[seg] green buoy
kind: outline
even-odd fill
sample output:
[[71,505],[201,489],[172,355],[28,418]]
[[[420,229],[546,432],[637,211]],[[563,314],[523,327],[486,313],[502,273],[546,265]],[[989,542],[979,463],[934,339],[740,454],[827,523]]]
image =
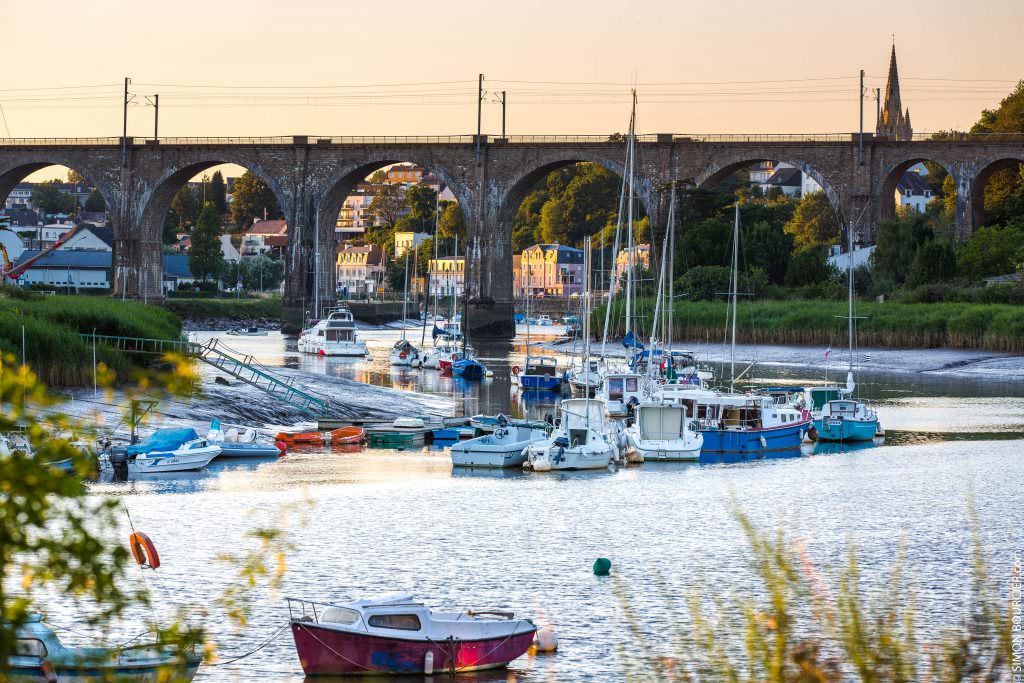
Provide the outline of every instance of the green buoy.
[[593,565],[593,573],[597,576],[608,576],[610,572],[612,564],[610,560],[606,558],[597,558]]

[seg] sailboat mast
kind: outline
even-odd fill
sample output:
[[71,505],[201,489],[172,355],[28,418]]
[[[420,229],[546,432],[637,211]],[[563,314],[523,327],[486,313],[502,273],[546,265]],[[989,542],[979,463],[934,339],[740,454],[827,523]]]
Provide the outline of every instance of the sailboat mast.
[[631,330],[631,312],[634,269],[634,232],[633,219],[634,197],[635,149],[635,126],[636,94],[634,89],[632,95],[633,111],[629,133],[630,159],[628,171],[628,189],[626,226],[628,231],[627,240],[627,249],[628,253],[625,316],[625,335],[629,334]]
[[849,367],[848,371],[852,377],[854,361],[854,352],[853,348],[854,332],[854,280],[853,257],[853,227],[851,224],[848,228],[848,334],[849,356]]
[[585,314],[583,326],[584,334],[583,360],[584,372],[584,385],[587,399],[586,406],[586,425],[589,430],[590,405],[589,400],[589,356],[590,340],[589,336],[590,322],[590,295],[591,291],[590,274],[591,246],[591,238],[589,234],[585,239],[584,250],[584,280],[585,284],[584,297],[584,310]]
[[[611,257],[611,273],[609,279],[607,295],[607,301],[602,339],[601,355],[604,357],[608,334],[613,297],[618,283],[617,260],[620,243],[620,237],[626,194],[626,190],[631,151],[628,141],[626,147],[626,157],[620,192],[620,198],[616,221],[616,228]],[[631,115],[630,124],[630,131],[633,126],[633,119]]]
[[735,207],[735,216],[733,236],[733,268],[731,302],[732,310],[731,333],[731,357],[730,361],[731,375],[730,391],[735,393],[735,377],[736,327],[738,295],[738,257],[739,225],[740,215],[738,200]]
[[668,299],[667,303],[668,309],[668,322],[667,345],[671,355],[671,350],[674,339],[673,319],[674,309],[674,271],[675,249],[675,232],[676,228],[675,211],[676,196],[674,181],[671,188],[670,207],[669,236],[669,256]]
[[[669,237],[667,231],[663,239],[663,246],[661,260],[661,265],[659,271],[659,277],[654,315],[651,329],[650,342],[651,352],[653,353],[657,332],[661,318],[660,316],[664,290],[664,283],[666,272],[666,261]],[[669,214],[669,221],[672,221],[672,212],[675,207],[670,207]]]
[[403,297],[402,330],[402,339],[405,340],[406,336],[405,323],[407,316],[408,289],[409,283],[409,253],[410,249],[406,248],[405,253],[404,286]]

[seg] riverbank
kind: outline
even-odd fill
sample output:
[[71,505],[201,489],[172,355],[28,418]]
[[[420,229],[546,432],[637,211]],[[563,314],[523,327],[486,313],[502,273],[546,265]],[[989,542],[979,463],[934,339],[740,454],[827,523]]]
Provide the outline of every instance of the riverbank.
[[[1015,353],[1024,352],[1024,307],[1000,304],[948,303],[921,304],[860,302],[856,306],[858,345],[880,348],[943,348]],[[847,341],[847,304],[843,302],[818,300],[744,302],[738,307],[736,329],[737,342],[755,344],[846,347]],[[677,302],[674,311],[675,339],[700,340],[720,340],[726,323],[726,306],[724,302]],[[612,305],[610,335],[620,337],[624,334],[624,301],[615,301]],[[654,303],[653,298],[643,298],[635,302],[641,329],[648,328],[653,317]],[[593,313],[594,329],[603,329],[606,306],[602,305]]]
[[[57,388],[91,385],[93,380],[93,349],[91,343],[80,334],[90,334],[163,339],[178,339],[181,334],[181,323],[173,314],[158,307],[106,298],[82,296],[42,296],[3,287],[0,291],[0,352],[11,354],[20,362],[24,351],[24,360],[48,386]],[[141,360],[103,345],[96,347],[96,360],[106,364],[115,374],[117,381],[125,381],[131,377]]]
[[274,328],[279,327],[283,312],[282,299],[277,296],[264,298],[246,299],[195,298],[167,298],[162,306],[183,320],[188,329],[228,329],[216,326],[230,323],[231,328],[255,321],[273,321]]

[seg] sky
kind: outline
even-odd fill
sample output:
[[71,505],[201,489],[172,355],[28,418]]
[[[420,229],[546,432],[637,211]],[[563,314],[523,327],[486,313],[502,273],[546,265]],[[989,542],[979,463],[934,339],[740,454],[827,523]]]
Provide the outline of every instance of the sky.
[[[627,129],[630,85],[637,84],[639,133],[818,133],[854,131],[858,123],[858,71],[867,71],[869,88],[883,87],[894,33],[905,103],[917,132],[969,127],[983,108],[995,106],[1024,74],[1024,43],[1018,39],[1024,13],[1022,0],[923,1],[737,0],[646,0],[639,2],[532,0],[501,2],[460,0],[365,2],[334,0],[176,0],[170,3],[147,0],[35,0],[6,6],[4,48],[9,63],[0,82],[0,137],[120,136],[122,78],[132,77],[128,135],[152,136],[154,112],[145,97],[160,92],[160,136],[385,135],[442,135],[475,133],[477,73],[485,74],[484,133],[499,134],[502,115],[497,93],[506,90],[508,134],[603,134]],[[874,125],[875,102],[865,102],[868,129]]]

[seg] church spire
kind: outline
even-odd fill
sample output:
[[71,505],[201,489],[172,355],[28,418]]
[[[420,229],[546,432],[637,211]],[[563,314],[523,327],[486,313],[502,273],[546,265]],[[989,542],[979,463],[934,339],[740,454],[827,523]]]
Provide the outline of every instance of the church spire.
[[909,140],[912,136],[912,131],[909,119],[909,107],[904,115],[901,98],[896,51],[893,43],[891,54],[889,69],[881,118],[877,125],[876,136],[896,140]]

